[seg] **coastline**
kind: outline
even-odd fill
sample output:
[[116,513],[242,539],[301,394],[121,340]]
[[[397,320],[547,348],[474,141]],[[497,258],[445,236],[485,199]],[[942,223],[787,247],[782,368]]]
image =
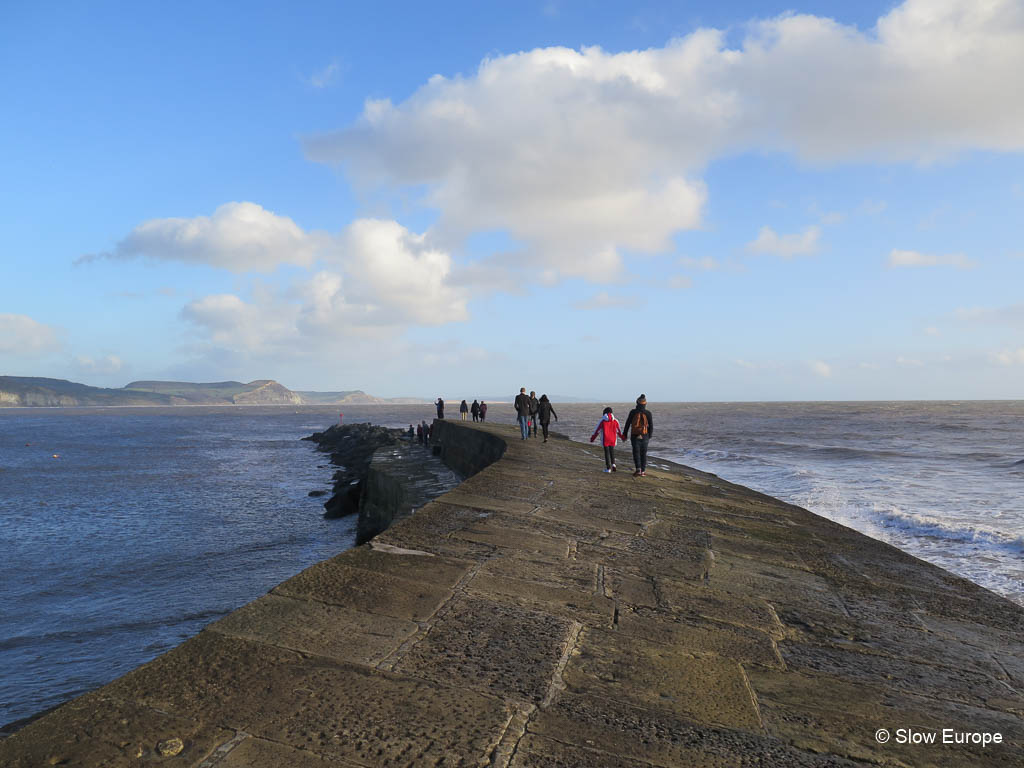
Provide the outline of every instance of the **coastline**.
[[[917,725],[962,725],[970,708],[973,727],[1001,729],[1015,750],[1021,746],[1024,609],[964,580],[799,508],[674,463],[641,479],[594,475],[599,461],[592,448],[560,438],[543,446],[519,444],[509,427],[453,423],[440,428],[441,444],[454,455],[474,455],[465,440],[498,440],[508,445],[504,456],[366,545],[317,564],[153,662],[39,720],[0,743],[0,755],[16,766],[52,758],[114,764],[159,752],[169,740],[180,739],[180,764],[196,765],[217,751],[225,765],[245,765],[252,758],[303,765],[315,755],[362,765],[415,763],[411,756],[452,754],[515,767],[603,759],[607,765],[668,765],[757,754],[764,765],[842,765],[847,760],[904,760],[916,765],[1009,764],[1007,748],[882,746],[873,736],[891,704]],[[82,727],[92,734],[83,753]]]

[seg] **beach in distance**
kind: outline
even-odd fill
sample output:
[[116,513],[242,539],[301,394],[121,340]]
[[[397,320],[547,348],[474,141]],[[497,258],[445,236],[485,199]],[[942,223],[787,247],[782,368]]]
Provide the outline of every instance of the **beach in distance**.
[[[23,718],[106,682],[158,654],[305,567],[353,546],[354,520],[323,520],[321,501],[308,493],[329,488],[332,469],[303,437],[338,421],[335,407],[242,406],[229,408],[7,409],[0,413],[0,542],[6,555],[0,567],[0,598],[6,607],[0,622],[0,662],[13,672],[0,681],[0,722]],[[1024,605],[1024,517],[1017,492],[1024,473],[1017,451],[1024,442],[1024,402],[761,403],[661,403],[651,400],[656,425],[651,455],[693,466],[796,504],[890,543]],[[382,405],[346,406],[343,419],[403,428],[434,416],[432,405]],[[590,437],[604,404],[554,403],[559,419],[552,429],[584,442]],[[494,402],[487,421],[513,422],[511,405]],[[631,468],[627,443],[619,451],[620,468]],[[594,483],[602,482],[602,462],[594,460]],[[612,404],[621,419],[630,404]],[[545,451],[540,439],[530,449]]]

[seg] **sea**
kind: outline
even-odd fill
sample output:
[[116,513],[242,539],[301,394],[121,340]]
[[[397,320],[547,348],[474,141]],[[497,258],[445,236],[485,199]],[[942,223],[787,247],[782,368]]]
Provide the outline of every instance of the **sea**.
[[[344,419],[400,428],[434,416],[431,404],[344,406],[267,406],[158,408],[0,409],[0,726],[20,721],[112,680],[196,634],[203,626],[261,595],[290,576],[354,545],[355,519],[324,520],[318,491],[329,491],[334,468],[312,442],[300,439]],[[709,472],[791,502],[928,560],[1024,605],[1024,401],[801,403],[652,403],[654,430],[650,454]],[[623,420],[631,404],[554,403],[559,419],[552,430],[586,442],[607,405]],[[489,403],[488,421],[514,422],[509,403]],[[619,469],[632,469],[627,443],[618,452]],[[603,462],[595,459],[595,482],[604,482]]]

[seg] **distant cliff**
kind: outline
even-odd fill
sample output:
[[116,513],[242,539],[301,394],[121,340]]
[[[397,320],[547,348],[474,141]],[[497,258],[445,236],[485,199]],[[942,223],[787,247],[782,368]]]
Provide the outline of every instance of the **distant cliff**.
[[396,398],[392,400],[381,399],[357,390],[342,392],[295,392],[272,380],[257,380],[246,383],[234,381],[199,383],[168,381],[134,381],[119,389],[94,387],[66,380],[37,377],[0,376],[0,407],[142,406],[201,405],[249,405],[354,404],[396,402],[425,402],[421,400]]

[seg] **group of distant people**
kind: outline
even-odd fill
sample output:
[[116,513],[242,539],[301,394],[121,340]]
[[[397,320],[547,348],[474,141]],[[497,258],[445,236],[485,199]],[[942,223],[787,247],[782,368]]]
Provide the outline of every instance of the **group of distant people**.
[[531,391],[527,396],[524,386],[515,398],[514,405],[521,430],[522,439],[526,441],[530,436],[537,437],[538,424],[542,430],[544,442],[548,441],[550,421],[552,417],[557,421],[558,417],[547,395],[543,393],[538,400],[535,391]]
[[[466,421],[470,413],[474,422],[485,422],[488,405],[482,400],[478,401],[474,400],[472,405],[468,405],[466,400],[462,400],[459,409],[460,416],[461,420]],[[438,419],[443,420],[445,403],[439,396],[435,404]]]
[[409,425],[408,434],[410,441],[415,437],[420,445],[429,445],[430,439],[432,435],[433,426],[424,420],[416,426],[415,431],[412,425]]
[[[646,396],[641,394],[627,416],[624,428],[616,418],[611,407],[606,407],[590,440],[594,442],[600,435],[605,457],[605,473],[616,472],[615,449],[618,441],[630,440],[635,470],[633,476],[646,476],[648,446],[653,433],[653,416],[647,408]],[[551,418],[558,420],[557,414],[547,395],[543,394],[538,398],[534,390],[527,394],[525,387],[521,387],[513,403],[521,433],[522,440],[538,436],[538,427],[543,435],[543,443],[548,441]],[[474,400],[471,406],[463,399],[459,407],[460,418],[465,422],[470,414],[475,422],[482,422],[486,419],[487,406],[486,402]],[[415,430],[421,444],[429,444],[432,426],[423,421]],[[438,419],[443,421],[445,403],[439,396],[435,403]],[[411,424],[408,435],[412,438],[413,430]]]

